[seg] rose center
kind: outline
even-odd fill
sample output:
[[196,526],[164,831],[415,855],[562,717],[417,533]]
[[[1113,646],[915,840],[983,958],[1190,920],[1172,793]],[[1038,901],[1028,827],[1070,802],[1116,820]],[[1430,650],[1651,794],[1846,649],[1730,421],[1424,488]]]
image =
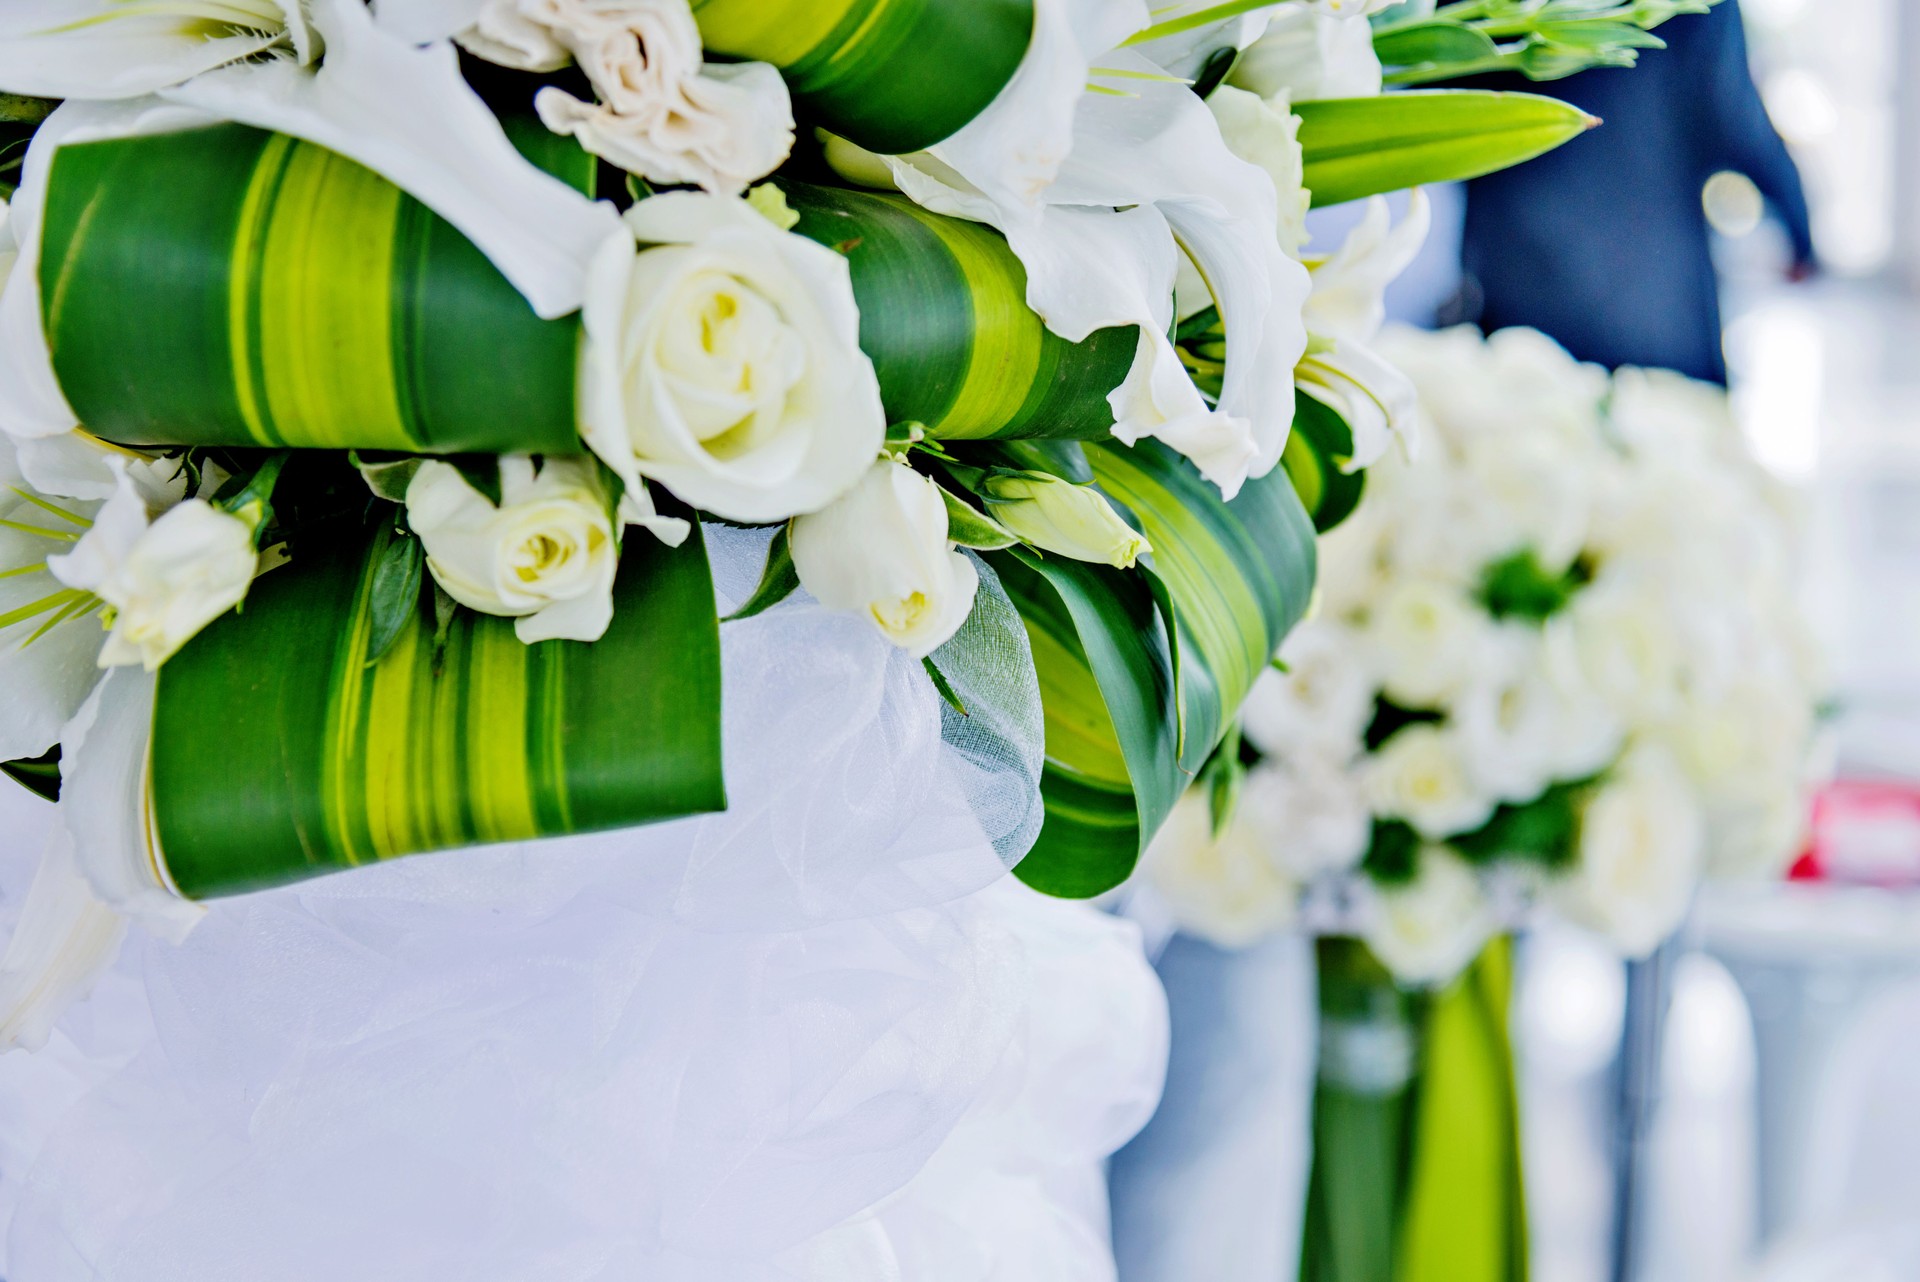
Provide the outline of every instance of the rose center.
[[875,603],[872,607],[873,617],[882,629],[892,634],[903,634],[912,631],[923,619],[929,608],[929,601],[923,592],[915,592],[903,598]]

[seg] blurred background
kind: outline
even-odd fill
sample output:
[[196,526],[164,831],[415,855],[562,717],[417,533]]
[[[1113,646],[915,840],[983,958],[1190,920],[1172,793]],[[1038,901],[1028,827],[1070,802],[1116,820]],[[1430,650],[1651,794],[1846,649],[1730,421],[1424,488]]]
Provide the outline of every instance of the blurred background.
[[[1761,148],[1724,147],[1738,162],[1700,184],[1725,323],[1725,370],[1743,428],[1763,463],[1804,492],[1808,591],[1833,667],[1827,760],[1836,780],[1819,798],[1808,853],[1786,886],[1708,891],[1684,939],[1648,967],[1623,968],[1604,947],[1569,930],[1538,931],[1527,941],[1517,1012],[1537,1282],[1878,1282],[1920,1278],[1920,830],[1920,2],[1892,0],[1741,0],[1754,87],[1802,178],[1807,218]],[[1527,308],[1526,281],[1480,280],[1460,267],[1469,208],[1525,208],[1503,189],[1437,192],[1436,234],[1424,260],[1398,287],[1393,310],[1415,324],[1503,323]],[[1711,145],[1714,89],[1680,80],[1673,104],[1688,133],[1633,156],[1574,144],[1559,159],[1636,194],[1663,163],[1662,147]],[[1671,228],[1649,216],[1610,266],[1626,281],[1663,270]],[[1492,241],[1500,275],[1527,272],[1525,232]],[[1555,334],[1583,357],[1607,359],[1605,335]],[[1466,261],[1488,261],[1487,228],[1467,232]],[[1679,17],[1659,33],[1679,43],[1681,25],[1706,20]],[[1575,98],[1601,116],[1626,107]],[[1593,71],[1578,82],[1642,73]]]

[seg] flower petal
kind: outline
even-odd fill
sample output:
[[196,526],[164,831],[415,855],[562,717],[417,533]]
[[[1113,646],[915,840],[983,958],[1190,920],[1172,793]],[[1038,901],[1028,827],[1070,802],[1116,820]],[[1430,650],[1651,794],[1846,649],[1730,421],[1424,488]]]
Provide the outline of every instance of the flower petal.
[[593,201],[531,164],[515,149],[491,111],[460,76],[456,52],[448,43],[417,47],[376,25],[361,0],[312,0],[313,19],[326,44],[326,58],[316,73],[284,61],[223,68],[161,95],[226,119],[301,137],[355,160],[400,186],[468,236],[545,319],[576,312],[584,301],[589,263],[618,221],[611,206]]
[[60,823],[71,837],[78,864],[99,900],[174,943],[184,938],[205,914],[201,907],[179,896],[165,881],[163,857],[156,847],[150,811],[149,755],[157,679],[139,668],[116,668],[108,672],[60,736],[63,747],[63,787],[59,805]]
[[44,1046],[56,1022],[71,1004],[85,997],[96,980],[113,964],[124,939],[127,920],[98,900],[80,872],[68,834],[56,828],[0,964],[0,1053],[14,1049],[37,1050]]
[[189,20],[169,16],[114,13],[125,5],[119,0],[11,0],[0,11],[0,85],[10,92],[54,99],[133,99],[182,82],[204,72],[258,55],[284,40],[283,31],[210,38],[193,30]]

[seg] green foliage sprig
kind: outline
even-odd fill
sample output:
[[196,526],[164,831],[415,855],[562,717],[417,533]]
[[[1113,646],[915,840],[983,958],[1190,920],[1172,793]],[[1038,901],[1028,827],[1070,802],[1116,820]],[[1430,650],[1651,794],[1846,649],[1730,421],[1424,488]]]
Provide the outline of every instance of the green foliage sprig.
[[1601,0],[1456,0],[1422,16],[1402,18],[1377,25],[1374,42],[1389,84],[1413,86],[1496,72],[1515,72],[1537,82],[1558,79],[1595,67],[1633,67],[1641,49],[1665,47],[1650,31],[1674,16],[1707,12],[1717,0],[1631,0],[1625,4]]

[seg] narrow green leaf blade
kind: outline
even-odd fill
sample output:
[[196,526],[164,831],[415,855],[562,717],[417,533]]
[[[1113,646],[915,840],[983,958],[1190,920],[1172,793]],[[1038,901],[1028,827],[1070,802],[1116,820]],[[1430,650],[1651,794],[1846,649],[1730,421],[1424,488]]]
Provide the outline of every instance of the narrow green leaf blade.
[[409,623],[414,622],[420,611],[426,556],[420,539],[396,533],[374,557],[369,594],[370,621],[366,663],[373,664],[385,657]]
[[791,525],[782,525],[771,541],[761,580],[752,596],[739,608],[724,618],[722,622],[733,622],[753,618],[784,601],[800,588],[800,581],[791,552]]

